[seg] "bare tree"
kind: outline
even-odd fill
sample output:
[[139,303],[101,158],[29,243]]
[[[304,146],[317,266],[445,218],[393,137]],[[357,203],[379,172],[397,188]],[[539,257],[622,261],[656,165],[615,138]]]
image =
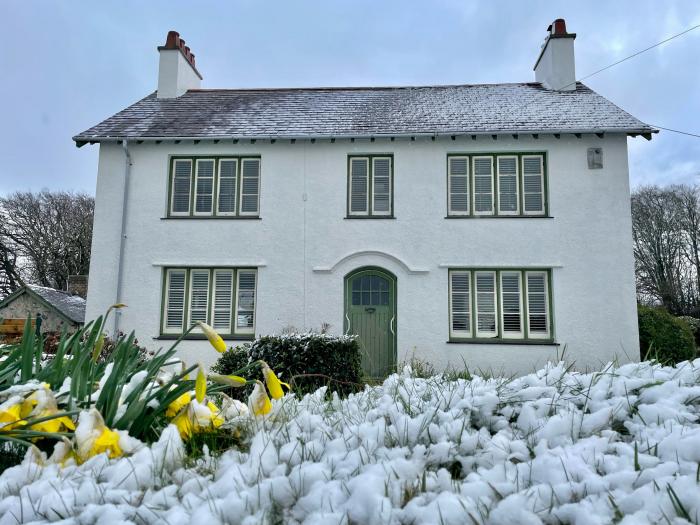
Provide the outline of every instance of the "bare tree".
[[642,301],[659,303],[675,314],[685,313],[695,298],[695,286],[688,288],[688,270],[685,257],[686,250],[680,201],[673,189],[648,186],[635,191],[632,197],[632,213],[636,270],[638,293]]
[[23,284],[20,275],[20,270],[16,250],[9,239],[3,233],[4,225],[0,225],[0,298],[10,294]]
[[[9,251],[9,259],[20,268],[17,274],[34,283],[59,289],[65,289],[69,275],[88,273],[89,265],[94,207],[94,199],[89,195],[66,192],[55,192],[43,191],[39,193],[19,192],[0,199],[0,238]],[[2,262],[2,255],[0,251],[0,265]]]
[[685,237],[685,241],[683,245],[683,254],[689,264],[692,265],[692,270],[695,278],[694,282],[695,288],[695,302],[697,306],[697,299],[700,294],[700,189],[698,186],[680,185],[675,185],[670,188],[678,200],[679,210],[680,227]]

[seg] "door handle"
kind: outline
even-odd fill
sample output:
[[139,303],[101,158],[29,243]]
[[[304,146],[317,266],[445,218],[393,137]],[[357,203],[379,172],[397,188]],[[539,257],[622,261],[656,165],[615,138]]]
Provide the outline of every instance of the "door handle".
[[350,331],[350,320],[347,313],[345,313],[345,317],[347,321],[347,327],[345,333],[345,335],[348,335]]
[[395,335],[394,324],[395,317],[392,317],[390,323],[390,328],[392,335]]

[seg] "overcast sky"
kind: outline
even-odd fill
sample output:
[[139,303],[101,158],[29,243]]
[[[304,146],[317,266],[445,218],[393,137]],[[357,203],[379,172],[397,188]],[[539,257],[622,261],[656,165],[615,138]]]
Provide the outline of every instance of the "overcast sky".
[[[156,90],[158,59],[156,46],[163,44],[168,30],[175,28],[193,49],[205,88],[406,85],[512,82],[534,81],[533,66],[549,22],[563,16],[570,32],[575,32],[577,78],[700,23],[699,1],[607,1],[603,2],[497,1],[298,1],[270,2],[260,1],[56,1],[0,0],[0,189],[0,194],[18,190],[63,189],[94,193],[98,145],[76,148],[70,137]],[[646,123],[700,133],[700,33],[700,28],[585,81],[588,85]],[[700,139],[662,132],[649,142],[641,138],[629,139],[632,184],[700,182]]]

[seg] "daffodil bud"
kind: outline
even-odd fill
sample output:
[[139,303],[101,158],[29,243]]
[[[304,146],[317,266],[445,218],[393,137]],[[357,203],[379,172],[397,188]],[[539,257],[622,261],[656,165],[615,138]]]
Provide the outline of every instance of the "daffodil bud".
[[226,344],[218,333],[209,325],[205,323],[201,322],[197,322],[198,326],[199,326],[206,337],[215,350],[221,353],[225,352],[227,348]]

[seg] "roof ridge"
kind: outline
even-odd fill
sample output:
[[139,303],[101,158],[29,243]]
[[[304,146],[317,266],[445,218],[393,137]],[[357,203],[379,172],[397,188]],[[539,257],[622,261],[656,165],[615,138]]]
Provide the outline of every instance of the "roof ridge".
[[415,85],[375,86],[323,86],[301,87],[270,87],[248,88],[200,88],[187,90],[189,92],[243,92],[247,91],[251,92],[270,91],[345,91],[384,90],[425,89],[445,88],[476,87],[513,86],[541,86],[541,82],[506,82],[504,83],[487,83],[465,84],[437,84]]

